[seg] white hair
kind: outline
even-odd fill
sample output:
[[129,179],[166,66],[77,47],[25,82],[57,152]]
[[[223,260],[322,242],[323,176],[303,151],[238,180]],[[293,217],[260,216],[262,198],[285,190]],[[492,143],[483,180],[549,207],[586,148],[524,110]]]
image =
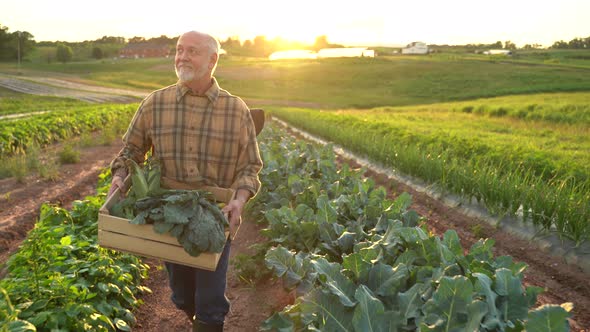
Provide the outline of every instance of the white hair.
[[186,33],[184,34],[195,34],[205,38],[205,44],[210,53],[211,54],[215,54],[219,55],[220,45],[219,41],[215,38],[209,34],[193,30]]

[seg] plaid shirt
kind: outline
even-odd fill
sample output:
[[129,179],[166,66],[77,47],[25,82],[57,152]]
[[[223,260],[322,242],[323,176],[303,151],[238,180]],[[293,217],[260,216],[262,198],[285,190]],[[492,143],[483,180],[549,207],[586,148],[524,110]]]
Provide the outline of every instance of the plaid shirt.
[[185,84],[178,83],[152,93],[142,101],[126,133],[123,137],[124,147],[111,164],[112,171],[125,166],[125,159],[131,158],[139,163],[143,162],[146,152],[153,147],[153,155],[160,161],[162,168],[162,176],[194,186],[204,185],[224,188],[245,189],[255,195],[260,187],[258,174],[262,167],[262,161],[259,153],[254,126],[248,107],[241,99],[220,88],[217,82],[213,77],[213,85],[206,92],[204,96],[196,96]]

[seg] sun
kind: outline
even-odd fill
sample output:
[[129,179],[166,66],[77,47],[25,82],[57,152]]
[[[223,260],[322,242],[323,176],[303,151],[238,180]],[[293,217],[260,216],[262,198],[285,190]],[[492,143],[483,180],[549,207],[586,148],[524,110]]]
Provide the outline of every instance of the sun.
[[315,40],[321,33],[317,33],[316,31],[303,31],[300,29],[295,30],[288,30],[282,31],[274,36],[275,38],[277,37],[286,41],[293,42],[297,42],[305,44],[314,44]]

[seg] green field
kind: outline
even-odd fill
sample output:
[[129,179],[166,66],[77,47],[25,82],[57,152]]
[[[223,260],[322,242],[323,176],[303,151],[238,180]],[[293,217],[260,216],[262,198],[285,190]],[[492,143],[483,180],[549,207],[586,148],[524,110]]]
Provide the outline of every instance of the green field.
[[[481,200],[492,212],[500,215],[520,213],[547,230],[555,231],[578,242],[589,238],[590,158],[590,51],[543,51],[519,52],[512,58],[472,54],[442,53],[425,56],[392,56],[372,58],[274,61],[257,58],[222,57],[216,75],[222,87],[247,100],[252,107],[262,107],[271,113],[396,169],[469,199]],[[150,91],[175,82],[172,59],[110,60],[59,64],[23,64],[22,75],[55,75],[112,87],[132,88]],[[15,73],[14,64],[0,64],[0,72]]]
[[[473,55],[436,54],[422,57],[400,56],[348,59],[329,59],[305,61],[271,61],[259,58],[221,57],[216,76],[224,88],[244,98],[277,101],[295,101],[319,104],[329,108],[366,108],[382,106],[414,105],[508,95],[564,91],[589,91],[590,85],[590,60],[582,60],[590,51],[585,52],[569,62],[564,60],[563,52],[555,52],[553,57],[543,60],[537,53],[512,59]],[[152,90],[174,83],[173,59],[105,60],[67,63],[39,64],[24,63],[21,70],[25,76],[37,72],[73,75],[78,79],[91,81],[107,86]],[[16,72],[15,64],[0,64],[0,72]]]

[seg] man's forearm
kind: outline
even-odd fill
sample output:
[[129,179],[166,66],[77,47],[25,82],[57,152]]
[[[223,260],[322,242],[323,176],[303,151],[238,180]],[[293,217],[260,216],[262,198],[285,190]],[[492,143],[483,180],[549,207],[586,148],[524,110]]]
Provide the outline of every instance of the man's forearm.
[[238,189],[236,193],[236,199],[241,201],[244,204],[249,200],[252,195],[250,191],[245,189]]
[[126,168],[124,167],[120,167],[116,169],[112,177],[117,176],[121,178],[124,179],[127,177],[128,172]]

